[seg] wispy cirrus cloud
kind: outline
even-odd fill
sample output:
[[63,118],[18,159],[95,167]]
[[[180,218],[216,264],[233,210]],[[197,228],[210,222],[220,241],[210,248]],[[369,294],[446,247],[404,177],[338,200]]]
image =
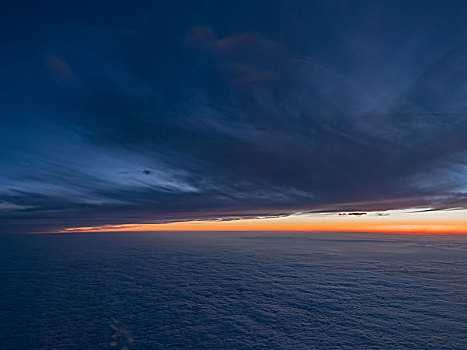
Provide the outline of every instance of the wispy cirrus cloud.
[[[258,27],[246,11],[239,19],[219,10],[223,23],[200,12],[171,28],[177,10],[167,9],[167,18],[151,19],[153,12],[142,6],[149,15],[128,17],[116,10],[125,21],[96,26],[93,16],[65,11],[64,18],[74,18],[66,23],[56,19],[46,27],[41,20],[30,24],[39,29],[29,37],[29,54],[18,52],[1,59],[9,88],[2,95],[0,201],[8,203],[0,215],[6,229],[40,226],[52,229],[75,226],[118,225],[200,219],[286,215],[301,211],[359,212],[415,207],[448,208],[467,207],[465,171],[467,152],[464,83],[466,51],[456,23],[439,14],[443,27],[437,34],[431,33],[428,19],[424,31],[407,22],[394,31],[390,19],[403,5],[387,8],[361,6],[353,19],[340,15],[342,11],[317,4],[313,16],[329,18],[320,31],[295,12],[281,13],[279,4],[273,6],[274,17],[282,24],[263,23]],[[427,43],[443,39],[447,42],[434,48]],[[14,79],[27,73],[30,84]],[[371,37],[365,35],[371,26]]]

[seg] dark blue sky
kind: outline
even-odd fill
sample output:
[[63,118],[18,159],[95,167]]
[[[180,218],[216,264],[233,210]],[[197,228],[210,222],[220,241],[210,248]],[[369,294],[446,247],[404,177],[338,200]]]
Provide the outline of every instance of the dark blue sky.
[[225,217],[274,215],[313,210],[381,210],[412,207],[467,208],[467,24],[467,3],[460,1],[172,1],[162,2],[68,1],[11,2],[3,7],[0,24],[0,230],[7,232],[56,229],[72,226],[135,223]]

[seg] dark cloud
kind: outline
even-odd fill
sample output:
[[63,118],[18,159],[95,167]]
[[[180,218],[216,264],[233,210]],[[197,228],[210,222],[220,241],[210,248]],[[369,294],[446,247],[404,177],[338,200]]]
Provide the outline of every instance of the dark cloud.
[[[136,4],[127,16],[122,9],[113,9],[122,21],[96,20],[96,13],[61,11],[47,25],[37,19],[31,22],[37,33],[29,35],[28,53],[17,51],[1,59],[7,77],[2,86],[2,130],[0,215],[6,231],[21,226],[54,229],[69,226],[134,223],[247,216],[284,215],[299,211],[363,212],[422,206],[436,208],[467,207],[466,192],[467,121],[463,78],[467,59],[459,18],[439,11],[440,30],[432,34],[432,22],[422,11],[419,28],[406,21],[394,30],[394,22],[403,8],[410,14],[418,9],[401,3],[390,8],[381,5],[357,6],[354,17],[341,13],[352,9],[343,3],[341,8],[329,8],[318,2],[311,6],[299,3],[284,6],[279,2],[270,5],[272,9],[259,16],[237,4],[223,9],[210,4],[177,17],[175,7],[152,7],[146,3]],[[312,16],[314,23],[304,19],[300,9]],[[364,36],[368,27],[374,31],[371,37]]]
[[368,214],[365,212],[352,212],[348,213],[339,213],[340,216],[362,216]]

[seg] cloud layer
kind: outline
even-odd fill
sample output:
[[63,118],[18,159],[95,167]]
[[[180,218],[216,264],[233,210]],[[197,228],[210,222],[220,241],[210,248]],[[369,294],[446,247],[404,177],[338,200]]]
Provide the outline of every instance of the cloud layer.
[[[418,9],[402,3],[351,6],[343,1],[333,8],[321,2],[289,4],[273,3],[269,11],[255,12],[260,2],[246,8],[232,4],[222,9],[213,4],[194,9],[152,5],[140,2],[127,11],[117,7],[109,10],[119,21],[110,20],[103,9],[86,6],[76,13],[72,4],[52,9],[41,20],[30,15],[27,33],[20,31],[3,44],[8,49],[2,59],[2,111],[1,123],[0,216],[5,231],[35,227],[51,229],[73,226],[138,223],[207,218],[287,214],[299,211],[367,211],[420,206],[438,208],[467,207],[467,181],[465,177],[467,149],[467,125],[465,95],[467,91],[467,52],[461,15],[452,15],[451,9],[431,6],[419,13],[418,27],[406,19]],[[436,14],[441,28],[434,32],[430,18]],[[17,8],[12,7],[10,17],[20,16]],[[14,45],[21,38],[26,44],[21,48]]]

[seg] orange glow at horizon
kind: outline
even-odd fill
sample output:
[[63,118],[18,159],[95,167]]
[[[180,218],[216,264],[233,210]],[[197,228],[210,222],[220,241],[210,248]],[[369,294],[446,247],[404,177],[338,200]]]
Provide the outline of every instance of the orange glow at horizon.
[[253,219],[193,221],[147,224],[108,225],[84,227],[73,227],[64,229],[56,233],[91,232],[101,232],[110,231],[115,232],[148,231],[320,231],[349,232],[404,233],[414,234],[418,233],[435,234],[467,234],[467,210],[435,211],[430,212],[395,210],[384,214],[378,213],[370,213],[361,216],[351,215],[325,214],[296,214],[284,217]]

